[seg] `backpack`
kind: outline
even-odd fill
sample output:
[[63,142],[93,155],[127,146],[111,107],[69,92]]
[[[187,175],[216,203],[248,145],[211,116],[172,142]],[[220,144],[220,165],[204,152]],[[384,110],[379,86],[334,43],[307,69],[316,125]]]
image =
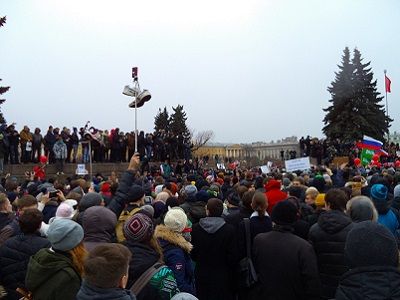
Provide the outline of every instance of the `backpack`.
[[139,211],[141,209],[138,207],[133,209],[129,212],[128,210],[124,210],[119,217],[117,223],[116,227],[116,231],[117,241],[120,243],[124,241],[125,241],[125,237],[123,233],[123,228],[126,221],[127,220]]

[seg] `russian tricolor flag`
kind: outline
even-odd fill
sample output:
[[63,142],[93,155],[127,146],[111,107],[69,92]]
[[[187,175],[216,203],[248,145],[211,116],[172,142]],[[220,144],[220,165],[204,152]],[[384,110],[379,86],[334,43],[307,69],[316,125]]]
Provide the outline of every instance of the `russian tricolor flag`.
[[373,150],[381,150],[383,143],[382,142],[365,135],[363,137],[363,141],[357,145],[359,148]]
[[381,148],[377,154],[381,156],[388,156],[389,154],[389,153],[382,149]]

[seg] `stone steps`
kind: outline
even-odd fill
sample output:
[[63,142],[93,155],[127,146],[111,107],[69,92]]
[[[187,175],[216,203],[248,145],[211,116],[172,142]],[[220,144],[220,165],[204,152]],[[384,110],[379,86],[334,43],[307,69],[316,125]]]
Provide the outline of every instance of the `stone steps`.
[[[100,173],[104,176],[110,176],[113,171],[117,173],[118,176],[127,169],[129,163],[92,163],[92,174],[94,175]],[[17,165],[5,165],[4,167],[3,176],[8,173],[12,176],[16,177],[20,180],[25,178],[25,171],[32,171],[37,164],[19,164]],[[75,175],[77,164],[64,164],[64,175],[56,176],[56,168],[54,164],[49,164],[46,168],[46,178],[55,177],[59,177],[64,178]],[[87,171],[90,172],[89,168],[89,164],[85,165]]]

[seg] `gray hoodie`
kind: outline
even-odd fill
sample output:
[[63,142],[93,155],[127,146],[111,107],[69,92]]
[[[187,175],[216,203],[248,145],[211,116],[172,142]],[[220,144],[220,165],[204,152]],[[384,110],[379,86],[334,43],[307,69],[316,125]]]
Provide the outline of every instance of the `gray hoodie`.
[[89,252],[94,249],[97,245],[105,243],[112,243],[115,239],[115,228],[117,221],[116,215],[110,210],[102,206],[94,206],[86,209],[83,219],[83,227],[85,236],[83,240],[85,247]]
[[199,222],[200,226],[208,233],[212,234],[216,232],[226,223],[224,219],[221,217],[204,217],[206,218],[202,218]]

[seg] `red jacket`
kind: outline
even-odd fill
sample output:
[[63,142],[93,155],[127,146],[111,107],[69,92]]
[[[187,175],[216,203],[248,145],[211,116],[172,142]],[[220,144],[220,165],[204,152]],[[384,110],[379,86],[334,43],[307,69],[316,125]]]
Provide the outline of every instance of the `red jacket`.
[[285,200],[288,196],[286,192],[281,191],[281,185],[280,181],[279,181],[273,179],[269,180],[265,186],[266,193],[265,194],[267,198],[268,204],[267,212],[271,215],[273,207],[279,202]]

